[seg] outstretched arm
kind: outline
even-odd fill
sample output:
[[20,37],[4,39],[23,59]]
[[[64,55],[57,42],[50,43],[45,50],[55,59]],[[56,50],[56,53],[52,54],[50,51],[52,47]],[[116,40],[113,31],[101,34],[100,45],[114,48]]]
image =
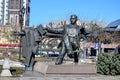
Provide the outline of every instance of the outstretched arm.
[[51,33],[60,34],[62,34],[64,31],[64,27],[62,26],[63,27],[55,28],[46,28],[47,31]]

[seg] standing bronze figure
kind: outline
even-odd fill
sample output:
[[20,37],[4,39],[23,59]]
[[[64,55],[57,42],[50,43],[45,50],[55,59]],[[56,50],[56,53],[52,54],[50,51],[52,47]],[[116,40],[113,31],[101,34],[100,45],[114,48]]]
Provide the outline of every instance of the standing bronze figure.
[[79,42],[80,44],[80,39],[81,35],[86,35],[87,34],[85,30],[86,29],[81,26],[78,26],[76,23],[78,19],[76,15],[71,15],[70,20],[70,24],[69,25],[65,25],[59,28],[51,29],[50,28],[46,28],[47,31],[51,33],[60,34],[60,33],[63,34],[62,41],[60,44],[61,44],[61,48],[60,53],[55,63],[57,65],[62,64],[63,60],[64,57],[66,53],[67,53],[67,54],[70,58],[74,58],[74,62],[77,63],[78,63],[78,52],[77,51],[79,50],[80,46]]
[[42,37],[42,36],[44,33],[42,27],[43,29],[42,25],[38,26],[37,28],[29,27],[26,28],[20,32],[15,31],[13,34],[19,36],[21,36],[21,41],[22,51],[22,55],[25,59],[24,63],[25,67],[26,72],[27,70],[32,71],[33,70],[33,66],[35,62],[35,55],[39,54],[41,44],[40,46],[40,44]]

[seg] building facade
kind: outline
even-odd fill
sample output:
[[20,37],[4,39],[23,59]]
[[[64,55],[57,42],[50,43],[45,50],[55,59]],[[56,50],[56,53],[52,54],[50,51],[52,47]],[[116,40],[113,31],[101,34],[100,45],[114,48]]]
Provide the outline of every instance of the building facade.
[[25,9],[24,21],[23,25],[24,23],[24,26],[29,26],[30,20],[30,0],[23,0],[23,3],[22,3]]
[[21,7],[20,3],[21,5],[20,1],[22,0],[9,0],[9,12],[8,10],[9,15],[9,19],[8,23],[17,24],[19,24],[19,11]]
[[0,0],[0,24],[6,25],[4,24],[8,23],[8,10],[9,0]]
[[19,13],[20,9],[24,7],[25,8],[25,12],[24,17],[23,26],[29,26],[29,22],[30,12],[30,0],[0,0],[0,24],[1,24],[5,25],[9,23],[12,24],[18,25],[19,23]]

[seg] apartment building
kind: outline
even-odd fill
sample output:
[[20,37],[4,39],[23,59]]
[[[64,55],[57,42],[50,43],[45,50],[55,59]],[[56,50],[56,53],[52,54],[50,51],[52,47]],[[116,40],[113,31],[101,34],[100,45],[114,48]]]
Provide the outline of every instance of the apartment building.
[[23,5],[25,8],[24,23],[23,22],[24,26],[29,26],[30,21],[29,23],[30,19],[30,0],[23,0]]
[[25,26],[29,26],[29,22],[30,12],[30,0],[0,0],[0,24],[1,24],[5,25],[11,23],[9,24],[13,24],[18,25],[19,23],[19,13],[20,9],[24,7],[25,9],[24,19],[23,24]]
[[0,24],[1,24],[5,25],[8,21],[8,10],[9,0],[0,0]]

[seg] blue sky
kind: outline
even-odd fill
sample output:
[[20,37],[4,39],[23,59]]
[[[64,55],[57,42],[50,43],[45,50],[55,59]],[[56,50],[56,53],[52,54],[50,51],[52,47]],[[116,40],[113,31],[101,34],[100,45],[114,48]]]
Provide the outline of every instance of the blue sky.
[[90,20],[105,21],[107,24],[117,19],[120,19],[120,0],[31,0],[31,4],[30,5],[31,9],[30,18],[30,26],[34,25],[45,24],[51,22],[49,21],[60,20],[69,20],[69,16],[72,14],[76,14],[79,18],[81,20]]

